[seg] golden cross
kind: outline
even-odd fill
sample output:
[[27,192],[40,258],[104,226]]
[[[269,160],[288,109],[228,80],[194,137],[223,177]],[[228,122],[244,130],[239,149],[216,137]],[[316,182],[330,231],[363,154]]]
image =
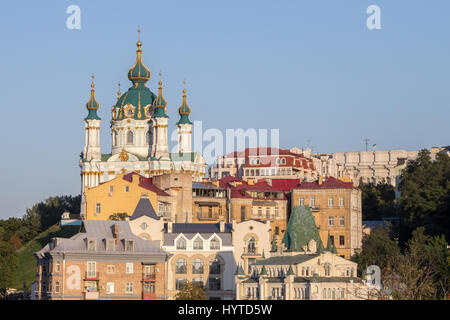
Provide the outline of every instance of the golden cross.
[[186,86],[186,80],[183,80],[184,90]]
[[138,25],[138,30],[137,28],[138,36],[138,41],[140,41],[140,34],[141,30],[140,29],[140,25]]
[[118,83],[118,88],[120,93],[120,80]]
[[92,83],[93,83],[95,78],[94,74],[91,75]]

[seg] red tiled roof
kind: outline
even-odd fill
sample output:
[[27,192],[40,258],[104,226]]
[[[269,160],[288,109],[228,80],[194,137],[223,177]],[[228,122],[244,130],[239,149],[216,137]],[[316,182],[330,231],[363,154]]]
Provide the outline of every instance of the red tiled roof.
[[139,186],[150,191],[154,192],[158,195],[163,196],[169,196],[169,194],[155,186],[152,182],[152,179],[143,176],[135,172],[131,172],[123,176],[123,179],[131,183],[132,181],[132,176],[134,175],[138,175],[139,177]]
[[236,177],[229,175],[220,179],[219,180],[219,186],[222,188],[226,188],[230,187],[229,183],[232,182],[242,182],[246,183],[244,181]]
[[351,189],[353,188],[353,183],[351,182],[344,182],[340,180],[333,177],[325,177],[327,178],[323,178],[323,180],[322,184],[319,184],[318,181],[310,182],[303,182],[295,189],[338,189],[342,188]]

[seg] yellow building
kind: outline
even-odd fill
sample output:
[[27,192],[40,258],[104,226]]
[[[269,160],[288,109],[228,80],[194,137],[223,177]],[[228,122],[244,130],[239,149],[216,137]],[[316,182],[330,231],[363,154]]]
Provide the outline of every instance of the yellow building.
[[111,180],[91,188],[87,187],[84,193],[85,199],[84,210],[84,220],[108,220],[111,215],[121,213],[125,213],[130,217],[133,213],[137,204],[142,196],[146,196],[150,201],[158,216],[166,217],[170,211],[170,198],[169,194],[161,190],[152,183],[152,179],[141,176],[135,172],[132,172],[124,175],[120,174]]
[[337,254],[348,259],[361,247],[362,233],[361,190],[353,186],[352,182],[347,182],[331,177],[325,178],[319,177],[318,181],[310,182],[304,182],[292,190],[291,201],[291,206],[292,210],[296,206],[310,206],[323,243],[327,243],[329,235],[331,241],[335,246],[337,250]]

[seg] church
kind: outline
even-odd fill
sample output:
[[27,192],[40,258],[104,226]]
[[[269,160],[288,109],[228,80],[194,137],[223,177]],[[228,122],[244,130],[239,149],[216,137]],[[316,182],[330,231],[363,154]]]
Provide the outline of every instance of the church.
[[117,100],[111,109],[111,125],[112,149],[110,153],[102,154],[100,140],[100,130],[101,120],[97,113],[100,106],[95,97],[95,87],[92,79],[90,98],[86,104],[88,115],[84,120],[85,130],[85,142],[83,151],[80,155],[81,180],[82,208],[84,203],[84,194],[86,187],[95,187],[116,177],[115,175],[136,172],[148,178],[173,173],[188,173],[192,174],[193,181],[200,181],[206,174],[207,165],[202,155],[192,150],[192,123],[189,118],[191,110],[187,103],[186,88],[183,89],[182,102],[178,109],[179,119],[176,124],[177,132],[177,152],[170,154],[168,143],[168,127],[167,102],[164,97],[161,78],[158,84],[158,95],[154,94],[145,84],[151,79],[151,72],[144,64],[142,56],[142,41],[137,42],[136,60],[133,66],[129,69],[127,75],[132,84],[125,93],[117,92]]

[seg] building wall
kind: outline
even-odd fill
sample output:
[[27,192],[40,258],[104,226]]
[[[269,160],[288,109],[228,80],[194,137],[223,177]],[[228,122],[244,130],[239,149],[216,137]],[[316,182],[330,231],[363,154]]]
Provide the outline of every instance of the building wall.
[[[116,213],[127,213],[130,217],[134,211],[139,200],[143,194],[147,195],[156,212],[158,209],[158,197],[156,193],[139,186],[139,175],[133,175],[131,183],[123,179],[123,175],[119,175],[114,179],[92,188],[86,188],[85,195],[85,220],[108,220],[110,215]],[[100,204],[100,213],[96,215],[96,210],[97,204]],[[112,193],[110,193],[110,187],[114,187]],[[126,187],[130,188],[128,192],[124,191]]]
[[[38,271],[36,281],[36,288],[41,299],[63,300],[97,299],[106,300],[117,299],[124,300],[128,299],[139,300],[143,299],[143,286],[142,282],[143,278],[143,266],[142,262],[130,261],[127,263],[133,263],[133,273],[126,273],[126,261],[100,261],[93,256],[92,259],[84,260],[66,259],[65,261],[61,259],[44,258],[38,261]],[[165,263],[155,263],[155,299],[164,299],[165,293]],[[96,266],[96,273],[88,280],[86,274],[88,270],[88,262],[95,262]],[[87,288],[91,284],[96,284],[98,290],[98,294],[94,292],[86,293]],[[114,293],[107,294],[107,283],[114,282]],[[126,293],[126,286],[128,282],[133,283],[133,293]],[[43,285],[43,281],[47,282],[48,294],[42,291]],[[48,264],[49,272],[43,272],[42,264]],[[60,261],[60,272],[56,272],[56,261]],[[114,273],[108,272],[108,267],[114,266]],[[60,287],[59,292],[55,289],[58,281]]]
[[[324,246],[327,246],[328,233],[333,237],[338,255],[342,255],[348,259],[355,253],[355,250],[361,247],[362,228],[361,193],[359,189],[354,188],[352,189],[293,189],[292,194],[291,210],[295,206],[300,205],[300,199],[303,198],[305,206],[310,206],[310,198],[314,197],[315,201],[315,209],[312,209],[312,213],[315,219]],[[333,198],[333,206],[328,205],[328,198]],[[340,197],[344,197],[344,205],[340,206]],[[333,226],[329,225],[329,218],[333,216]],[[344,225],[340,226],[340,218],[344,216]],[[344,244],[340,245],[340,236],[344,236]]]

